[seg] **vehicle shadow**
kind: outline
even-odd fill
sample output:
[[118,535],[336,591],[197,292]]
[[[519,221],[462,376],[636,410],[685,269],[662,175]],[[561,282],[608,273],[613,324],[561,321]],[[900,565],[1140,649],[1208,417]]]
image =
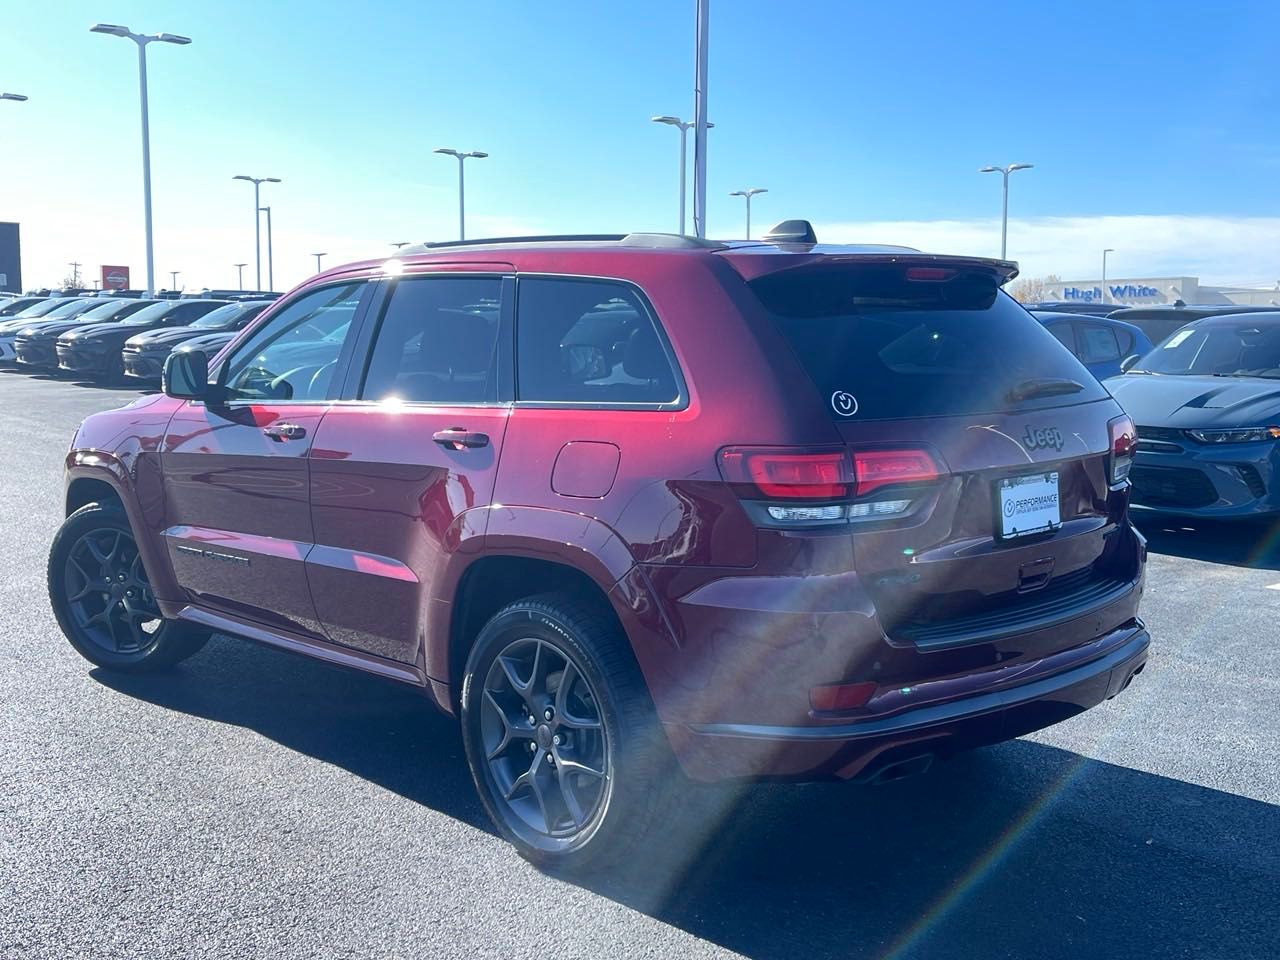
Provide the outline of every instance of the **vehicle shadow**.
[[[678,810],[622,871],[575,883],[704,939],[758,960],[809,957],[1034,957],[1038,958],[1274,956],[1275,891],[1280,885],[1280,807],[1021,740],[962,756],[921,777],[875,788],[847,784],[678,786]],[[320,759],[479,829],[491,830],[474,795],[454,722],[427,708],[416,692],[238,641],[215,637],[207,651],[168,675],[126,678],[94,670],[99,683],[167,708],[252,729],[293,750]]]
[[1135,524],[1147,539],[1149,548],[1152,552],[1198,560],[1257,569],[1280,570],[1280,522],[1273,520],[1247,520],[1225,521],[1155,515],[1142,512],[1131,515]]

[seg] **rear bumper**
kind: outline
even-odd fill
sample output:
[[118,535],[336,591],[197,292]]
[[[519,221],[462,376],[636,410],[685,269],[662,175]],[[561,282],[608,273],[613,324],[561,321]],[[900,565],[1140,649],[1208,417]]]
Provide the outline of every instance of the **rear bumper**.
[[[1137,618],[1088,644],[1096,655],[1087,662],[1021,684],[1009,683],[974,695],[928,704],[889,715],[823,726],[779,726],[742,723],[667,724],[666,730],[683,768],[692,778],[709,781],[734,778],[848,779],[871,776],[888,764],[923,755],[943,756],[979,745],[1007,740],[1067,719],[1118,694],[1146,664],[1150,639],[1144,625]],[[1019,673],[1036,673],[1037,663]],[[1078,657],[1079,650],[1066,652]]]

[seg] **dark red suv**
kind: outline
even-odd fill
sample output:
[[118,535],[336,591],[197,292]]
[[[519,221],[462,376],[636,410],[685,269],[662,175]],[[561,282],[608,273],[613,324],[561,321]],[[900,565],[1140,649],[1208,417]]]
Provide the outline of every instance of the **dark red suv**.
[[173,355],[166,365],[165,392],[86,420],[67,455],[66,521],[52,547],[48,582],[58,621],[76,649],[101,667],[143,671],[187,658],[215,631],[238,635],[420,687],[442,710],[460,715],[467,756],[482,799],[502,833],[531,859],[576,867],[614,859],[654,821],[671,763],[698,780],[747,777],[895,779],[965,747],[1006,739],[1061,720],[1119,693],[1145,665],[1149,638],[1138,616],[1146,549],[1127,517],[1133,427],[1110,396],[1042,326],[1000,290],[1014,264],[886,247],[824,247],[803,224],[766,243],[717,243],[667,235],[536,238],[424,246],[320,274],[272,306],[209,364],[200,352]]

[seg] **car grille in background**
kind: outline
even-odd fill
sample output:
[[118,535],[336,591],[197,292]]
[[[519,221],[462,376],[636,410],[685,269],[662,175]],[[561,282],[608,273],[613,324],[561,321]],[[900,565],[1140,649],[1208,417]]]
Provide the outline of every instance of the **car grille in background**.
[[1193,508],[1208,506],[1218,499],[1217,491],[1208,476],[1199,470],[1190,468],[1156,467],[1136,463],[1131,469],[1132,499],[1137,503],[1153,506],[1173,506]]
[[1137,446],[1139,450],[1145,450],[1151,452],[1181,452],[1186,439],[1182,430],[1171,428],[1144,426],[1140,425],[1136,427],[1138,441]]
[[1258,470],[1251,464],[1239,464],[1236,468],[1254,498],[1262,498],[1266,493],[1266,487],[1260,476]]

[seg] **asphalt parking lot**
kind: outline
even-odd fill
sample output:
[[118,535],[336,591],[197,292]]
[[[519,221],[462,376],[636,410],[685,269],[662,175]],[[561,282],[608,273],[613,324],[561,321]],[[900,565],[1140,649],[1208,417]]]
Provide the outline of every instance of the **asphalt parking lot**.
[[1153,548],[1144,613],[1154,639],[1150,666],[1121,697],[1048,731],[955,760],[922,777],[883,787],[766,785],[691,789],[681,823],[627,874],[579,885],[538,874],[490,831],[468,778],[456,729],[409,690],[229,638],[219,638],[170,675],[132,680],[89,669],[59,634],[45,597],[45,553],[61,516],[61,460],[79,419],[138,395],[0,371],[0,528],[9,533],[0,566],[0,856],[0,957],[595,957],[910,958],[1275,957],[1280,881],[1280,584],[1280,530],[1142,521]]

